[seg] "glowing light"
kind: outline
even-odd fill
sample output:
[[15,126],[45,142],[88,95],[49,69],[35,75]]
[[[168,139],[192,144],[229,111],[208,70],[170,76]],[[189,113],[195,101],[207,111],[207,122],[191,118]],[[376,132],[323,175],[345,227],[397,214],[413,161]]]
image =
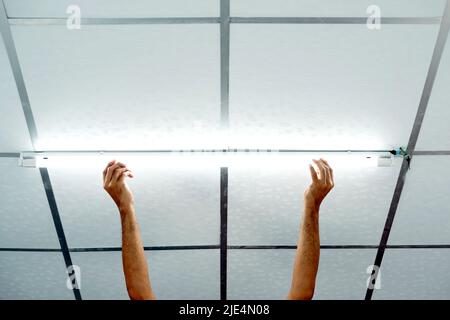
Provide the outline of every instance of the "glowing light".
[[236,152],[230,151],[197,151],[193,152],[179,151],[172,152],[110,152],[106,153],[92,152],[60,152],[38,153],[22,153],[23,166],[55,168],[102,168],[113,159],[124,163],[131,168],[178,168],[199,169],[207,167],[269,168],[275,167],[288,169],[306,167],[315,159],[325,158],[333,168],[355,168],[385,166],[390,166],[392,162],[391,155],[384,153],[342,152],[295,152],[261,151],[240,151]]

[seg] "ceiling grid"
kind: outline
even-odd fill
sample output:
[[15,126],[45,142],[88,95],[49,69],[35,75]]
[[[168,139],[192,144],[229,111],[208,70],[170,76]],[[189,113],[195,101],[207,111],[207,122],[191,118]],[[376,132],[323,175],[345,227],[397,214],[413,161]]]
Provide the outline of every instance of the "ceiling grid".
[[[410,161],[412,161],[415,153],[415,149],[429,101],[432,92],[433,86],[448,36],[450,25],[450,1],[447,0],[444,10],[439,32],[424,86],[414,123],[410,136],[407,148],[407,152],[410,158],[404,157],[393,197],[391,203],[384,228],[375,260],[374,266],[381,268],[381,265],[393,223],[404,186],[406,177],[410,167]],[[368,287],[365,298],[367,300],[371,300],[374,291],[374,287]]]
[[[0,30],[5,47],[8,53],[9,60],[14,76],[16,84],[21,100],[21,102],[33,148],[35,148],[38,135],[26,87],[16,50],[14,42],[8,21],[6,10],[3,1],[0,5]],[[71,268],[72,261],[60,217],[47,168],[41,168],[39,169],[46,194],[52,217],[68,273]],[[81,294],[76,283],[76,277],[74,280],[73,291],[74,295],[77,300],[81,300]]]

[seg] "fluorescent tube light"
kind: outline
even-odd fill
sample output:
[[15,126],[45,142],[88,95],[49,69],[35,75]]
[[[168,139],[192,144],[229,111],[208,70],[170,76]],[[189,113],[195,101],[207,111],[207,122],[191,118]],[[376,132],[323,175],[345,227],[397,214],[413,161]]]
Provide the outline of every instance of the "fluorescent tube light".
[[360,168],[365,167],[391,166],[393,155],[386,151],[332,151],[268,150],[185,150],[171,151],[167,150],[155,151],[109,151],[105,152],[97,151],[68,151],[46,152],[22,152],[18,164],[24,167],[73,168],[103,167],[112,159],[126,163],[130,168],[137,167],[168,168],[172,167],[177,168],[229,167],[268,168],[273,167],[292,168],[305,167],[314,159],[324,158],[334,167]]

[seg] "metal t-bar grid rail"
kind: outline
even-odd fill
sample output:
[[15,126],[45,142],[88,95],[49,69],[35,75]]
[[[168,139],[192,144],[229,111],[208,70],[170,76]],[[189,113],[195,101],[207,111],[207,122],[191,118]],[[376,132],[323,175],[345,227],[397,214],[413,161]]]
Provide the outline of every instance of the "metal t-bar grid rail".
[[[380,269],[381,265],[398,206],[404,186],[411,160],[415,153],[415,149],[427,108],[432,91],[434,83],[439,67],[443,51],[444,51],[450,27],[450,1],[447,1],[444,11],[438,35],[424,86],[411,133],[409,139],[407,148],[407,152],[411,157],[408,159],[404,158],[402,164],[388,213],[373,267]],[[368,286],[365,298],[367,300],[371,300],[375,286]],[[376,271],[375,281],[378,276],[378,272]]]

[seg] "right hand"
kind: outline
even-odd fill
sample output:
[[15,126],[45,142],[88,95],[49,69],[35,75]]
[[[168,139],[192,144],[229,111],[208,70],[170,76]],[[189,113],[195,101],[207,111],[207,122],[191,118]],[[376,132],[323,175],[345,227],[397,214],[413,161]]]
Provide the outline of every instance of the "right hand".
[[119,209],[128,208],[134,204],[134,199],[132,193],[125,180],[126,177],[134,178],[134,174],[126,167],[126,165],[120,162],[116,162],[116,160],[111,160],[107,165],[103,172],[103,186],[104,188],[114,201]]
[[334,186],[334,182],[333,171],[327,161],[323,159],[318,160],[313,160],[318,169],[317,171],[312,165],[309,166],[312,180],[312,182],[306,190],[304,195],[305,201],[305,206],[312,209],[317,212],[318,212],[321,203],[326,196],[331,190]]

